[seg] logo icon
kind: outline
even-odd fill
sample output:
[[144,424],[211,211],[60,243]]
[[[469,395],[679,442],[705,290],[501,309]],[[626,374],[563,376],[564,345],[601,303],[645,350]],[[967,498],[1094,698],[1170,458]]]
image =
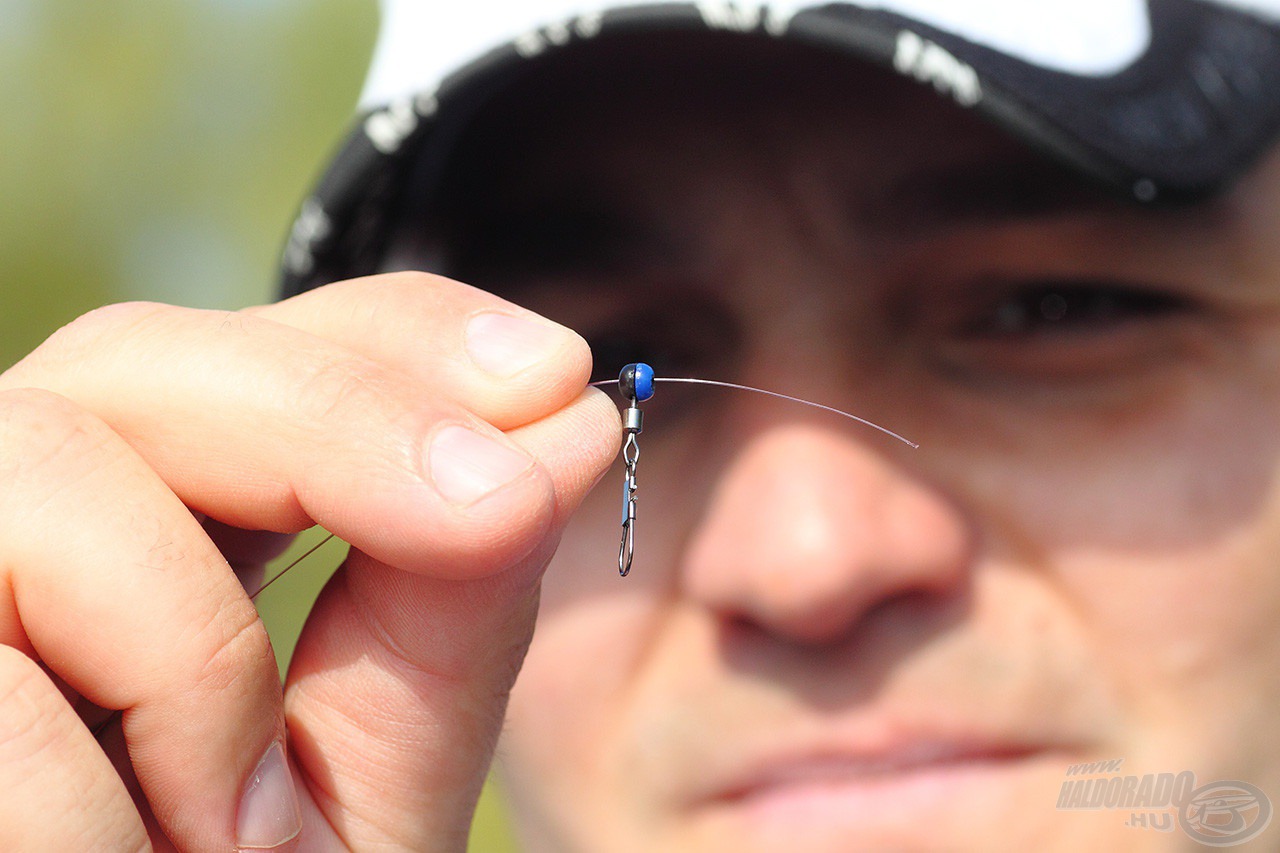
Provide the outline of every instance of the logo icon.
[[1179,810],[1178,819],[1180,827],[1189,837],[1206,846],[1223,847],[1244,843],[1260,835],[1269,825],[1272,815],[1272,804],[1264,792],[1252,784],[1235,780],[1211,782],[1195,789]]

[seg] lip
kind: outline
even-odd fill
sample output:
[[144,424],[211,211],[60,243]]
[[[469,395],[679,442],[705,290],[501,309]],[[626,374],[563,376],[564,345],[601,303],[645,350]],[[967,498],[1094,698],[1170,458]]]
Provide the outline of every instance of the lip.
[[1066,753],[1059,748],[1039,745],[918,738],[871,750],[843,749],[817,745],[772,751],[741,762],[693,803],[702,816],[746,826],[758,840],[773,837],[796,842],[809,835],[856,831],[865,837],[901,840],[910,835],[932,836],[952,820],[972,820],[973,815],[991,811],[992,803],[1011,803],[1031,779],[1047,772],[1060,775]]
[[784,789],[845,784],[875,785],[914,775],[952,771],[984,765],[1018,761],[1036,753],[1035,749],[1016,747],[968,747],[951,744],[915,743],[904,749],[873,756],[861,755],[819,754],[776,759],[764,762],[762,766],[746,775],[741,781],[730,784],[710,798],[727,801],[739,801],[765,796]]

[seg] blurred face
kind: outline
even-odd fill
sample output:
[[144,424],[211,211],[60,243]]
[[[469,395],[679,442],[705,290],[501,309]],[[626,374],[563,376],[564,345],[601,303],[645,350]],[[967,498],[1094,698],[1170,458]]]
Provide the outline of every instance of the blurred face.
[[516,688],[499,757],[518,818],[533,849],[584,851],[1165,848],[1191,844],[1185,834],[1126,828],[1129,811],[1056,809],[1069,765],[1123,758],[1122,774],[1194,772],[1198,780],[1245,779],[1280,799],[1280,629],[1280,198],[1280,161],[1268,161],[1232,195],[1203,207],[1144,212],[1104,198],[923,89],[818,57],[698,68],[673,48],[669,67],[636,82],[556,92],[569,105],[555,110],[516,92],[507,123],[477,130],[474,167],[455,189],[453,272],[575,327],[592,342],[600,378],[641,359],[663,374],[744,382],[849,410],[908,436],[919,450],[823,412],[740,392],[663,384],[645,407],[635,564],[628,579],[616,576],[621,471],[602,482],[574,521],[547,576],[536,638]]

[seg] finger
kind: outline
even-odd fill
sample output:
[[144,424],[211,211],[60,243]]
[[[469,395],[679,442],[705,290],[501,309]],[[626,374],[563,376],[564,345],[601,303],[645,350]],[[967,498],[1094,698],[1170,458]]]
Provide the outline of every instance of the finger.
[[[608,466],[617,446],[617,412],[606,396],[592,389],[558,414],[523,429],[519,438],[536,454],[564,454],[551,465],[557,471],[555,527],[540,549],[501,574],[462,584],[398,572],[355,550],[324,592],[301,637],[287,680],[286,710],[295,756],[314,805],[349,847],[439,850],[464,850],[471,815],[491,758],[510,690],[531,636],[538,600],[538,582],[554,548],[560,525]],[[601,555],[607,568],[613,555]],[[603,448],[583,454],[581,448]]]
[[554,415],[510,431],[507,436],[540,462],[551,477],[556,498],[553,527],[562,526],[578,507],[581,501],[607,471],[620,450],[621,420],[617,405],[601,389],[589,387],[581,391],[577,400]]
[[68,850],[139,851],[147,849],[147,833],[119,776],[63,697],[35,662],[15,649],[0,644],[0,792],[0,848],[7,851]]
[[[272,650],[261,622],[228,566],[189,511],[120,437],[87,412],[48,392],[28,390],[0,393],[0,498],[0,580],[39,659],[85,698],[104,708],[121,709],[132,762],[158,820],[183,850],[227,850],[241,837],[261,833],[237,817],[264,810],[240,796],[262,760],[283,737],[280,687]],[[272,795],[283,801],[293,794],[276,790]]]
[[404,372],[466,406],[478,416],[504,431],[551,414],[575,399],[591,377],[591,349],[577,333],[488,292],[428,273],[406,272],[372,276],[333,284],[272,305],[248,309],[251,313],[310,332]]
[[[395,846],[404,849],[461,850],[491,757],[511,685],[531,633],[537,600],[537,583],[529,578],[541,570],[545,555],[530,557],[503,574],[461,584],[397,571],[354,551],[320,597],[291,665],[286,704],[293,751],[317,807],[351,849]],[[436,650],[423,655],[418,640],[402,647],[393,639],[416,633]]]
[[[310,334],[257,317],[132,304],[101,311],[57,335],[0,381],[53,389],[97,414],[141,454],[188,506],[234,527],[295,532],[316,522],[379,559],[408,569],[427,567],[446,576],[471,577],[499,570],[530,551],[545,532],[554,497],[547,475],[532,458],[468,410],[404,374]],[[67,366],[93,358],[93,372]]]

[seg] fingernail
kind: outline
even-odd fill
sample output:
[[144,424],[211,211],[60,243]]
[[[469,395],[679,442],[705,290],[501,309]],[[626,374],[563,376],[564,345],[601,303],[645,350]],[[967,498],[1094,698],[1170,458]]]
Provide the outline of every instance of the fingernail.
[[466,348],[473,361],[484,370],[501,377],[510,377],[548,358],[564,345],[566,332],[560,327],[544,321],[494,312],[485,312],[472,317],[468,323],[465,335]]
[[244,850],[269,850],[283,845],[298,835],[301,830],[301,816],[295,789],[282,744],[277,741],[265,753],[247,783],[239,805],[237,820],[237,848]]
[[447,500],[465,506],[474,503],[518,477],[533,465],[532,458],[462,426],[449,426],[440,430],[431,442],[429,452],[429,468],[431,477],[436,487]]

